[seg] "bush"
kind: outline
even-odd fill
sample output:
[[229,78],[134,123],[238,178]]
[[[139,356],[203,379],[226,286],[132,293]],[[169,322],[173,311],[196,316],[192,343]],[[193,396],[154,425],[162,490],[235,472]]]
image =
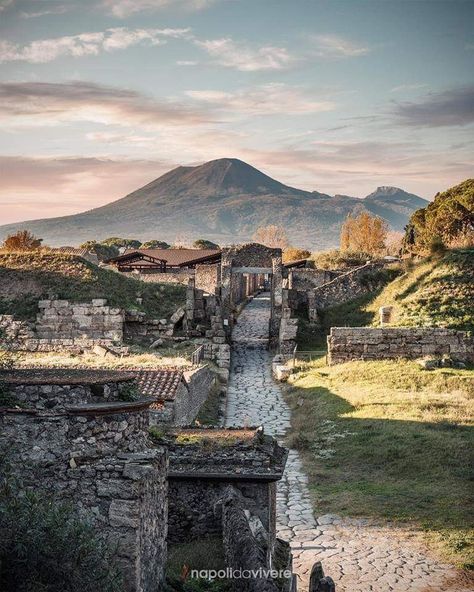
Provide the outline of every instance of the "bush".
[[15,482],[4,478],[0,485],[0,582],[1,592],[118,592],[124,590],[121,575],[105,542],[97,537],[92,526],[80,520],[69,505],[55,503],[50,497],[36,493],[22,491]]

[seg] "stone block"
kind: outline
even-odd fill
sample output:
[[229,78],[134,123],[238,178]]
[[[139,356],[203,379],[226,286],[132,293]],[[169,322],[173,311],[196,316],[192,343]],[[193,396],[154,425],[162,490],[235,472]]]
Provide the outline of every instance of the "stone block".
[[92,299],[92,306],[97,307],[102,307],[106,305],[107,304],[107,300],[105,299]]

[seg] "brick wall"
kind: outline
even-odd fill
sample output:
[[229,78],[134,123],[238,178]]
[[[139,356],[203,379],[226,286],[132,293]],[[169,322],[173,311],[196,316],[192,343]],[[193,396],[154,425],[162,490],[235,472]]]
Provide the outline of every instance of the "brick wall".
[[355,360],[372,360],[406,358],[414,359],[426,356],[449,356],[455,360],[467,363],[474,363],[474,338],[467,332],[438,328],[423,327],[419,328],[399,328],[395,327],[373,328],[362,327],[350,328],[333,327],[328,338],[328,361],[329,365]]

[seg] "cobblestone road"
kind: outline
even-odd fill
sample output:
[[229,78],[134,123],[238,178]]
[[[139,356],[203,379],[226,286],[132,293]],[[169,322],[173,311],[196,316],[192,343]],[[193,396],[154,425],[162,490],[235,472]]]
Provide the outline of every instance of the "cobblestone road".
[[[326,574],[332,576],[336,583],[337,592],[472,592],[472,588],[461,583],[455,568],[440,563],[430,555],[413,531],[389,525],[377,525],[365,520],[344,518],[334,515],[313,516],[306,475],[297,452],[291,449],[284,477],[278,485],[277,514],[278,536],[290,541],[294,556],[294,569],[299,578],[298,590],[307,591],[310,570],[314,562],[321,560]],[[272,379],[270,355],[267,348],[270,301],[268,294],[261,294],[250,302],[240,315],[233,332],[231,376],[228,390],[225,426],[263,425],[266,433],[281,439],[289,427],[290,412],[283,398],[280,386]]]

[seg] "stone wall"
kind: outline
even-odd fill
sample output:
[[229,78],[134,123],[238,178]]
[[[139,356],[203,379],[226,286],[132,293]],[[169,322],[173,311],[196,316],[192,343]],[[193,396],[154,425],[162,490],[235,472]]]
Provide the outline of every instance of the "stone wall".
[[[182,270],[182,271],[159,273],[143,273],[123,272],[119,272],[123,275],[149,283],[166,283],[187,285],[189,280],[194,277],[194,270]],[[115,272],[117,270],[113,268]]]
[[125,590],[132,592],[155,592],[163,579],[166,556],[167,512],[167,452],[162,448],[150,449],[148,438],[148,401],[124,402],[110,400],[118,394],[123,380],[114,385],[109,375],[101,384],[109,401],[97,402],[98,394],[92,389],[97,380],[82,386],[75,382],[31,384],[31,378],[23,384],[8,382],[25,407],[0,410],[0,448],[26,488],[41,489],[50,495],[53,500],[71,502],[80,515],[89,520],[117,551],[117,559],[125,580]]
[[195,268],[195,287],[200,290],[208,294],[215,294],[216,289],[220,286],[220,264],[214,264],[210,265],[202,264],[197,264]]
[[333,327],[328,338],[328,361],[329,365],[355,360],[372,360],[406,358],[414,359],[426,356],[448,356],[454,360],[466,363],[474,363],[474,338],[467,332],[438,328],[423,327],[417,328],[401,328],[395,327],[373,328],[362,327],[352,328],[345,328]]
[[288,285],[289,289],[292,289],[305,292],[323,285],[331,281],[343,273],[329,270],[311,269],[303,268],[305,269],[292,269],[288,271]]
[[151,415],[150,420],[152,425],[169,424],[175,426],[186,426],[192,424],[202,406],[207,399],[215,385],[216,381],[216,375],[206,366],[183,371],[183,381],[179,386],[172,400],[163,401],[161,408],[151,410]]
[[115,343],[121,343],[123,339],[124,313],[120,309],[107,306],[105,299],[96,299],[89,303],[75,303],[64,300],[44,300],[39,302],[39,310],[35,324],[17,320],[11,315],[0,315],[0,328],[4,330],[13,347],[18,350],[47,352],[69,350],[78,352],[87,349],[91,349],[96,345],[109,346]]
[[210,434],[208,445],[187,443],[181,445],[172,443],[168,445],[170,459],[169,478],[169,542],[180,542],[222,532],[222,523],[214,511],[215,504],[223,497],[226,487],[231,485],[239,491],[247,501],[248,507],[259,518],[271,538],[275,537],[276,482],[281,478],[286,461],[287,451],[279,446],[273,438],[257,434],[254,439],[222,446],[212,444],[212,430],[187,430],[180,432],[181,436],[188,433],[193,437],[200,432]]
[[346,302],[374,291],[383,284],[383,280],[378,273],[382,267],[379,263],[369,263],[345,273],[325,284],[308,292],[308,312],[309,320],[314,321],[318,320],[318,310]]
[[[248,510],[245,498],[234,488],[228,486],[221,502],[223,547],[227,566],[239,573],[246,571],[261,572],[263,577],[243,578],[238,578],[232,581],[233,589],[237,592],[280,592],[284,589],[288,590],[292,577],[291,570],[287,569],[286,585],[282,586],[282,582],[270,576],[265,577],[263,573],[269,574],[271,569],[278,570],[273,560],[275,540],[271,539],[260,520]],[[291,564],[289,545],[287,551],[288,559],[287,563]]]

